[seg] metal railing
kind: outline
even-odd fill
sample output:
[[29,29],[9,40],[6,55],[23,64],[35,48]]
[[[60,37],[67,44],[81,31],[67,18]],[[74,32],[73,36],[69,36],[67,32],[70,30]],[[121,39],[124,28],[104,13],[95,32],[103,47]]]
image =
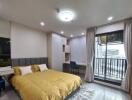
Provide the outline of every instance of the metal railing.
[[104,80],[107,79],[118,81],[122,81],[122,80],[125,76],[127,66],[127,62],[126,59],[122,59],[110,58],[105,59],[107,58],[95,58],[94,63],[94,75],[99,78],[103,78]]

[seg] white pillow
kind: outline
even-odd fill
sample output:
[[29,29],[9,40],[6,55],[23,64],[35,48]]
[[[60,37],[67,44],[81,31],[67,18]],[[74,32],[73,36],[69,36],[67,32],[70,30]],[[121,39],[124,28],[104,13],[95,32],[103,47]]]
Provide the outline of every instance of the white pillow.
[[39,67],[41,72],[45,70],[49,70],[48,69],[46,64],[40,64]]
[[31,66],[23,66],[25,67],[20,67],[21,73],[21,75],[25,75],[29,73],[32,73]]

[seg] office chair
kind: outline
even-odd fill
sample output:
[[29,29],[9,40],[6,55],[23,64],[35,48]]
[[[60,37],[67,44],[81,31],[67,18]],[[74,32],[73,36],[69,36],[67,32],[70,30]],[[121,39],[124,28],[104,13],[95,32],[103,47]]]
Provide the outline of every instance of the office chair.
[[70,61],[70,71],[71,73],[76,74],[76,70],[78,75],[79,75],[79,68],[76,63],[75,61]]

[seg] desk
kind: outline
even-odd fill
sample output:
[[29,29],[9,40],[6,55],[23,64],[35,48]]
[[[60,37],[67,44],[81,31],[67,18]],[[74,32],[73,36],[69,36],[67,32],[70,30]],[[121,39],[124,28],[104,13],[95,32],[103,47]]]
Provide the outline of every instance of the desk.
[[[84,63],[77,63],[78,68],[79,66],[79,71],[80,75],[84,75],[86,70],[86,64]],[[63,72],[70,73],[70,62],[64,62],[63,65]]]

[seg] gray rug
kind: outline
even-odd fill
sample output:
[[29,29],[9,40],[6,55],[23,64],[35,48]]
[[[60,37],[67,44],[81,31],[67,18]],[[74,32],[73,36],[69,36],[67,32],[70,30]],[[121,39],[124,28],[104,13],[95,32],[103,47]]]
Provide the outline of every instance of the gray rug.
[[90,89],[88,85],[86,84],[85,84],[81,86],[79,90],[77,90],[74,94],[70,96],[67,100],[91,100],[95,93],[94,90]]

